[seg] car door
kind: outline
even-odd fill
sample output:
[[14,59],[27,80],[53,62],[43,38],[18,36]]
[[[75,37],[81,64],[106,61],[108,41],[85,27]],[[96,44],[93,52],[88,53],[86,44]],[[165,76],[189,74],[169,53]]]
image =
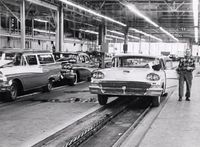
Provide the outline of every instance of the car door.
[[79,65],[79,71],[81,81],[82,80],[86,80],[91,74],[90,69],[89,65],[90,67],[89,58],[88,60],[87,56],[83,55],[79,55],[79,62],[80,60]]
[[23,86],[25,91],[28,90],[36,88],[41,86],[41,82],[42,78],[41,77],[43,74],[43,72],[41,68],[39,67],[38,62],[36,56],[37,55],[31,54],[29,55],[27,55],[23,56],[22,60],[24,60],[20,68],[21,68],[22,73],[21,74],[20,79],[22,80]]
[[176,71],[176,69],[173,65],[173,64],[172,60],[166,60],[162,63],[164,64],[164,68],[166,76],[166,87],[167,91],[168,91],[174,88],[178,85],[178,75]]
[[54,59],[52,54],[44,53],[46,54],[39,54],[37,55],[40,66],[42,69],[44,73],[43,76],[43,84],[47,84],[45,83],[47,82],[49,78],[54,78],[52,79],[58,80],[59,78],[61,68],[61,64],[60,63],[56,63]]

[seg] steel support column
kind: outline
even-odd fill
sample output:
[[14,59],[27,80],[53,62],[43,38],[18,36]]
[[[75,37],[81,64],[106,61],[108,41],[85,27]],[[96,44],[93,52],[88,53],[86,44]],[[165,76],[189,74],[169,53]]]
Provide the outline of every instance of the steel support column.
[[59,17],[60,20],[59,25],[60,31],[59,29],[60,33],[59,31],[59,38],[60,36],[59,41],[59,49],[57,50],[61,51],[65,51],[63,49],[64,45],[63,47],[64,37],[64,12],[63,5],[62,3],[59,10],[60,12],[59,11],[60,16],[59,14],[60,18]]
[[[104,25],[103,23],[99,25],[99,34],[98,38],[99,38],[100,51],[104,53],[109,51],[106,50],[108,50],[106,44],[106,31],[107,33],[106,28],[105,23]],[[101,68],[104,68],[105,67],[104,60],[105,56],[104,58],[105,54],[103,54],[101,61]]]
[[59,41],[60,35],[60,12],[59,7],[56,13],[56,33],[55,38],[56,36],[55,41],[55,45],[56,49],[54,50],[59,51],[60,49]]
[[128,49],[128,32],[129,28],[127,26],[125,29],[124,38],[123,51],[125,53],[127,53]]
[[24,49],[25,49],[25,32],[26,28],[25,23],[25,0],[22,0],[22,3],[20,5],[20,11],[21,25],[21,29],[20,27],[21,31],[21,48]]

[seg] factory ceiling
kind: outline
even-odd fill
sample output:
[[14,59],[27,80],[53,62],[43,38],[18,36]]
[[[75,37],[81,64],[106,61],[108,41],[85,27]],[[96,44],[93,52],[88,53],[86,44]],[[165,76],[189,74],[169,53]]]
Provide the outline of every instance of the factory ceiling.
[[[127,25],[130,28],[134,28],[159,38],[166,42],[176,42],[173,38],[169,36],[160,29],[161,26],[172,35],[179,40],[189,40],[194,42],[194,27],[192,5],[192,0],[70,0],[74,3],[88,9],[88,10],[92,10],[102,15],[113,19]],[[126,31],[126,27],[94,15],[90,13],[84,11],[72,6],[63,3],[64,9],[64,24],[65,32],[69,32],[69,37],[71,32],[75,32],[81,29],[84,30],[90,30],[98,33],[99,25],[101,24],[105,24],[108,30],[112,30],[124,33]],[[56,23],[55,20],[55,16],[56,10],[50,10],[49,8],[45,8],[45,6],[38,6],[34,4],[29,0],[26,4],[26,12],[27,20],[31,18],[38,18],[43,19],[49,21],[52,31],[53,31]],[[9,10],[2,4],[4,4],[18,17],[20,17],[18,4],[22,0],[0,0],[2,14]],[[131,5],[133,6],[146,17],[158,25],[158,28],[149,23],[143,18],[137,15],[127,8],[127,5]],[[60,6],[64,0],[37,0],[35,1],[44,2],[56,6]],[[150,39],[150,37],[146,37],[137,32],[129,31],[132,36],[141,37],[150,41],[155,41],[154,39]]]

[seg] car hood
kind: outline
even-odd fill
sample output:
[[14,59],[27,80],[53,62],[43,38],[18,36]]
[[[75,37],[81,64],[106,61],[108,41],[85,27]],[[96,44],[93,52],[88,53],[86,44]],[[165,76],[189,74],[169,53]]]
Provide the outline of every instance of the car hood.
[[110,69],[99,70],[104,73],[104,80],[123,81],[146,81],[146,78],[147,74],[151,73],[154,72],[152,73],[157,73],[159,75],[160,72],[158,71],[154,71],[153,69],[147,68],[108,68]]
[[0,60],[0,67],[1,67],[14,61],[10,60]]

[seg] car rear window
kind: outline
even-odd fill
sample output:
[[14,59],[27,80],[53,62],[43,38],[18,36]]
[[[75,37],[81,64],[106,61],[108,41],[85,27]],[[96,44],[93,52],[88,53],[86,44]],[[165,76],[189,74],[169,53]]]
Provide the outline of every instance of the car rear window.
[[5,53],[5,60],[13,60],[15,56],[15,53]]
[[40,54],[42,55],[38,55],[38,57],[40,64],[45,64],[54,63],[54,59],[52,55],[50,54]]

